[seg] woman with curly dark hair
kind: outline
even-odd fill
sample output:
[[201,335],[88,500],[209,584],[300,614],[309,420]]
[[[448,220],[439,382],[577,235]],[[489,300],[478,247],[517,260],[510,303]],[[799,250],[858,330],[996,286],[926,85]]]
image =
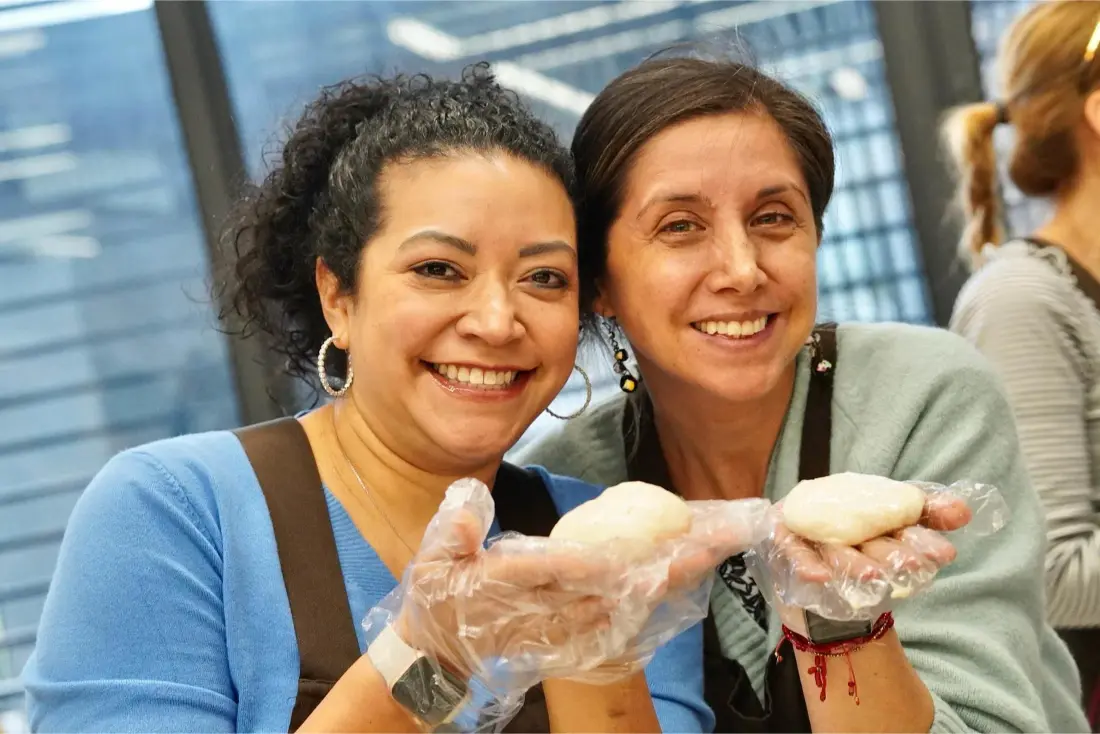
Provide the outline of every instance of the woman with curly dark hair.
[[[456,82],[417,76],[342,83],[325,91],[302,115],[268,178],[242,199],[227,234],[238,255],[224,301],[246,330],[263,333],[297,376],[317,372],[333,402],[297,417],[261,427],[180,437],[122,452],[93,479],[73,512],[44,611],[36,650],[24,674],[34,731],[372,731],[501,727],[510,711],[485,720],[486,701],[500,692],[474,690],[471,674],[484,659],[495,659],[501,681],[521,665],[546,664],[545,719],[556,730],[704,730],[712,721],[702,698],[698,639],[677,638],[659,651],[647,671],[602,686],[561,680],[592,668],[593,659],[577,652],[578,641],[606,636],[624,592],[613,561],[537,545],[512,556],[481,543],[491,530],[519,530],[541,496],[561,513],[599,494],[591,484],[503,464],[504,454],[560,390],[574,368],[579,315],[571,161],[552,133],[478,65]],[[483,524],[448,487],[468,476],[494,488],[498,522]],[[357,624],[410,582],[422,596],[420,606],[405,600],[373,640]],[[704,560],[681,578],[701,578],[714,559]],[[505,518],[504,484],[520,496]],[[447,523],[436,513],[455,501],[461,506]],[[641,606],[650,611],[662,600],[653,592]]]

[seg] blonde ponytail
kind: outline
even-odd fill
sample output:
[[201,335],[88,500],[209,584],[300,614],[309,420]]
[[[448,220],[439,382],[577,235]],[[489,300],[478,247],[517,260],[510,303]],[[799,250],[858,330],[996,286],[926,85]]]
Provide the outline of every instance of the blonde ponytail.
[[962,106],[951,111],[946,118],[941,129],[944,144],[954,162],[958,179],[957,197],[959,206],[965,218],[965,224],[960,246],[961,252],[967,255],[975,266],[980,265],[981,251],[987,244],[1000,245],[1005,235],[1002,222],[993,134],[1001,115],[998,105],[988,102]]

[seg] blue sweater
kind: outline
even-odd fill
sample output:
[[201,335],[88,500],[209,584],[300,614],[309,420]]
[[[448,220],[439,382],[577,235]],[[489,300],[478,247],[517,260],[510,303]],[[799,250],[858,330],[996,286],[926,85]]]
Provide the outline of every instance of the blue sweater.
[[[296,692],[299,661],[296,641],[267,505],[244,451],[232,432],[217,432],[170,439],[122,453],[110,461],[93,480],[75,507],[62,545],[56,573],[45,604],[36,648],[23,674],[33,731],[178,731],[205,732],[286,731]],[[646,671],[659,719],[665,731],[711,731],[714,718],[702,699],[701,628],[697,625],[661,650]],[[398,584],[335,498],[325,491],[353,618],[359,620]],[[540,471],[562,513],[600,493],[596,486]],[[356,624],[362,649],[363,629]]]

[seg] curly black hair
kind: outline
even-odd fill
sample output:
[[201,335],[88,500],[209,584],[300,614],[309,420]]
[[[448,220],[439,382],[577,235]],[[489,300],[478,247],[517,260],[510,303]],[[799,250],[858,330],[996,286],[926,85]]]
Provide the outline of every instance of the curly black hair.
[[[242,336],[262,334],[272,350],[286,358],[285,372],[311,381],[315,374],[316,354],[329,333],[321,308],[315,281],[315,263],[321,257],[347,291],[354,291],[360,254],[379,226],[383,206],[376,183],[386,163],[444,156],[462,151],[482,152],[503,151],[538,166],[559,180],[571,196],[574,188],[572,160],[551,127],[536,119],[515,93],[498,86],[486,62],[465,68],[459,81],[435,79],[423,74],[349,80],[324,88],[292,127],[280,157],[261,184],[252,187],[238,200],[225,229],[226,249],[235,255],[218,287],[221,319],[231,333]],[[335,370],[345,370],[343,353],[332,353]]]

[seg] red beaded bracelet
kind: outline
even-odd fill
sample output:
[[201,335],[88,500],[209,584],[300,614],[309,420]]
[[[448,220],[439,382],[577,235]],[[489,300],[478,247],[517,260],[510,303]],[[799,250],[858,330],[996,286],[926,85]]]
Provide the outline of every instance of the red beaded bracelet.
[[[872,642],[879,640],[895,625],[891,612],[886,612],[877,619],[868,635],[830,643],[815,643],[784,625],[782,629],[784,638],[789,641],[795,649],[801,652],[808,652],[814,654],[814,665],[806,671],[814,676],[816,686],[820,689],[820,699],[823,703],[826,699],[827,681],[827,658],[845,656],[849,670],[848,695],[854,699],[857,706],[860,702],[854,669],[849,655]],[[781,641],[775,652],[777,663],[782,661],[780,653]]]

